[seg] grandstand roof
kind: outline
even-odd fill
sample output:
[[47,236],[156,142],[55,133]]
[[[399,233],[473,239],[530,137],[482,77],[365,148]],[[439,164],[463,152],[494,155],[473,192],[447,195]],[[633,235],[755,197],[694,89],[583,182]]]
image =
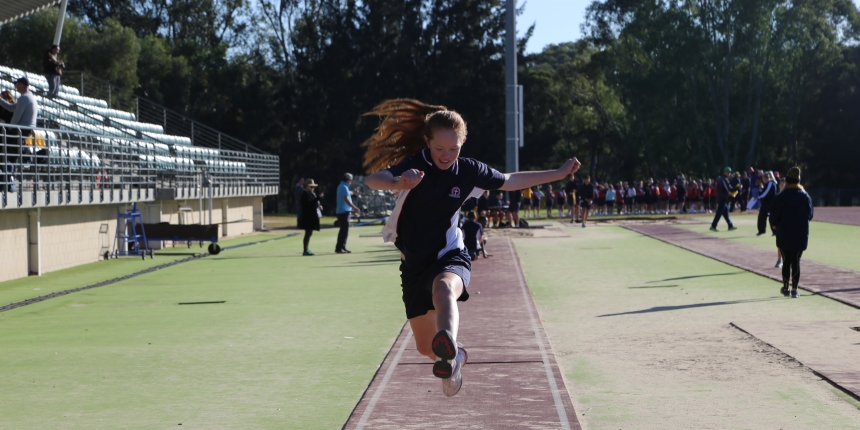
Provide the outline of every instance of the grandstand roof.
[[0,3],[0,25],[4,24],[50,6],[54,5],[60,2],[60,0],[2,0]]

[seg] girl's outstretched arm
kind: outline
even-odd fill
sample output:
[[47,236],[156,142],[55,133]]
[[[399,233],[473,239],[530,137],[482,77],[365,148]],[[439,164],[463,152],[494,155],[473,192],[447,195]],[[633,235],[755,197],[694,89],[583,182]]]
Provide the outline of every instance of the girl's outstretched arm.
[[371,188],[377,190],[405,190],[413,188],[423,179],[424,172],[414,169],[409,169],[400,176],[394,177],[389,171],[385,170],[374,173],[367,177],[365,181],[366,185]]
[[520,190],[542,184],[561,180],[567,176],[576,172],[582,164],[574,157],[566,162],[563,166],[556,170],[540,171],[528,171],[505,174],[506,179],[504,185],[499,189],[505,191],[511,191]]

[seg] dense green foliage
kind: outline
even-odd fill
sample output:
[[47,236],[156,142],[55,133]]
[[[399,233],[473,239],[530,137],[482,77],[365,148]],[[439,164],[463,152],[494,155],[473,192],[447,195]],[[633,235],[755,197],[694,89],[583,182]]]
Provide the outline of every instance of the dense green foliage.
[[[860,163],[860,94],[856,91],[860,77],[859,18],[852,0],[651,0],[647,1],[605,0],[590,5],[584,39],[547,47],[538,54],[519,57],[519,82],[525,86],[525,146],[521,151],[521,168],[548,168],[575,154],[586,164],[584,168],[600,180],[629,180],[648,176],[713,175],[723,166],[783,169],[794,162],[806,167],[806,180],[819,187],[860,187],[860,176],[854,166]],[[504,9],[502,0],[174,0],[80,0],[71,3],[64,33],[62,56],[71,69],[86,70],[281,156],[284,195],[298,176],[313,177],[324,186],[333,186],[342,171],[361,172],[362,143],[378,122],[360,115],[386,98],[409,97],[459,110],[469,123],[469,138],[463,152],[501,168],[504,164]],[[49,43],[57,13],[53,8],[0,27],[0,63],[38,71],[42,53],[34,39]],[[532,32],[528,30],[518,42],[521,53]]]

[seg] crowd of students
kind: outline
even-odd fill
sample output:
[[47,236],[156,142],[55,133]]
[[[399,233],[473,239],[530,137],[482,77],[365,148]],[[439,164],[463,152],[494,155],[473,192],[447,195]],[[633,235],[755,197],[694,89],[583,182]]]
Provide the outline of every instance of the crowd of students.
[[[522,218],[570,218],[570,223],[581,223],[585,228],[589,216],[701,213],[714,213],[717,209],[717,178],[687,180],[683,174],[674,179],[652,179],[631,182],[593,181],[587,174],[580,178],[572,176],[565,181],[508,193],[507,201],[501,191],[485,191],[481,197],[468,200],[463,206],[463,214],[475,210],[478,220],[485,220],[484,227],[519,227]],[[778,189],[779,173],[760,171],[750,167],[747,171],[730,174],[729,182],[736,191],[729,197],[729,212],[759,209],[762,204],[767,204],[774,194],[770,190]]]

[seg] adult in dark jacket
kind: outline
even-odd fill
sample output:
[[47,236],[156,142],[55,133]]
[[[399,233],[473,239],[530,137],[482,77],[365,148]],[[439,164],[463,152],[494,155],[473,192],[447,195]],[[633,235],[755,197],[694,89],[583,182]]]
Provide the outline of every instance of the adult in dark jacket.
[[729,205],[730,194],[739,191],[740,185],[731,185],[730,180],[732,169],[726,166],[723,171],[723,176],[717,178],[715,187],[717,207],[710,231],[717,231],[717,225],[721,217],[725,218],[730,230],[736,230],[729,216]]
[[762,179],[767,181],[764,186],[763,190],[759,193],[759,197],[760,206],[757,223],[758,232],[757,236],[765,235],[766,231],[767,221],[774,199],[778,192],[778,187],[774,177],[771,172],[766,172],[762,178]]
[[799,283],[800,271],[800,258],[808,246],[809,224],[813,217],[813,207],[812,200],[800,184],[800,169],[792,166],[788,173],[785,189],[774,198],[770,214],[770,224],[776,232],[776,243],[783,256],[784,263],[782,268],[783,280],[782,294],[788,296],[789,279],[791,282],[791,297],[798,298],[797,287]]
[[60,49],[59,45],[53,45],[50,49],[46,51],[43,60],[43,72],[49,85],[49,89],[46,95],[47,97],[52,99],[57,97],[60,89],[62,71],[65,66],[63,61],[57,59]]
[[306,179],[304,182],[304,189],[301,196],[301,217],[299,223],[299,228],[305,231],[303,242],[304,249],[303,256],[310,256],[315,255],[308,248],[311,235],[314,230],[319,231],[320,227],[319,216],[317,212],[318,207],[321,211],[320,201],[325,195],[321,193],[318,197],[313,190],[318,186],[313,179]]

